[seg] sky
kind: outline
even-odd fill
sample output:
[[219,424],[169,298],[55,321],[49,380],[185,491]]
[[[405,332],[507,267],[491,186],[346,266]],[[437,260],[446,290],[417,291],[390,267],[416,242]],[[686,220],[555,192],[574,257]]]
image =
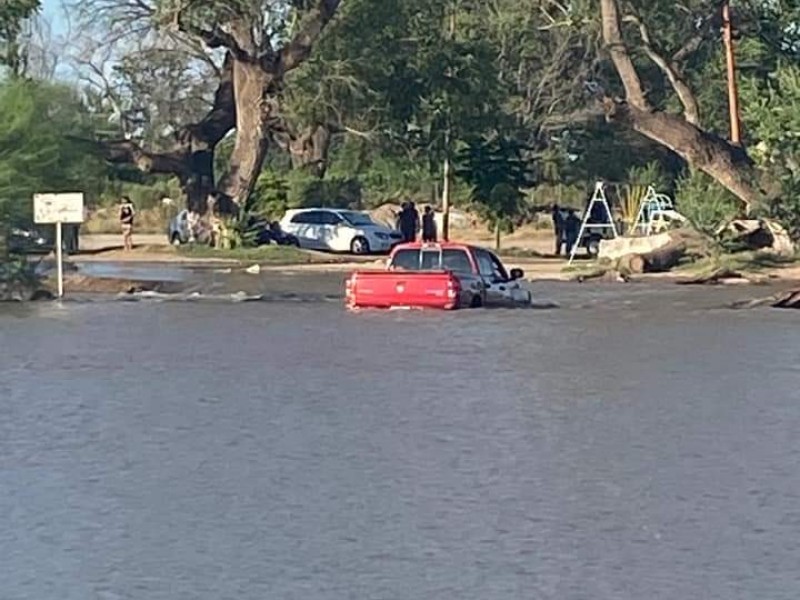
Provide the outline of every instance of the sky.
[[51,22],[53,28],[53,32],[57,35],[63,33],[64,27],[63,23],[62,6],[61,0],[43,0],[42,4],[43,8],[42,13],[47,20]]

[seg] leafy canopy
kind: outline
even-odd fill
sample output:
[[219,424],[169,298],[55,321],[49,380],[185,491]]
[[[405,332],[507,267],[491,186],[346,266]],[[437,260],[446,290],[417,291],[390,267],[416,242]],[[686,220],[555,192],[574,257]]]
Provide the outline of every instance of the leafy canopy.
[[30,218],[33,193],[52,191],[83,191],[91,193],[97,190],[104,174],[103,162],[93,154],[90,148],[71,138],[89,138],[91,124],[81,103],[73,91],[63,86],[14,79],[0,84],[0,222],[6,223]]

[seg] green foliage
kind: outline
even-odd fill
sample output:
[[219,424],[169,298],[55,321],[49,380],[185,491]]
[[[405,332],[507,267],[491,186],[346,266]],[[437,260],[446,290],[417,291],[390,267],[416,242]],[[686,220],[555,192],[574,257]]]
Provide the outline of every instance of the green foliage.
[[25,300],[31,297],[40,286],[42,282],[42,278],[37,271],[37,265],[24,257],[16,257],[0,256],[0,301],[19,300]]
[[30,218],[32,210],[32,197],[34,193],[52,191],[84,191],[91,198],[99,192],[104,182],[105,169],[102,162],[94,153],[93,148],[75,140],[90,137],[90,123],[82,105],[72,90],[63,86],[19,80],[11,80],[0,84],[0,223]]
[[733,219],[738,216],[741,204],[733,195],[708,176],[698,171],[692,171],[689,175],[679,180],[677,186],[676,207],[689,221],[695,228],[710,237],[715,238],[720,228]]
[[747,78],[742,84],[743,113],[746,130],[750,129],[758,141],[751,153],[761,168],[772,175],[781,185],[780,199],[770,207],[772,215],[786,227],[794,238],[800,238],[800,84],[800,65],[781,61],[765,80],[754,77]]
[[531,182],[528,167],[522,156],[524,149],[516,140],[494,136],[490,138],[476,138],[467,142],[457,156],[456,162],[458,175],[473,186],[475,199],[480,202],[488,200],[493,189],[500,184],[506,184],[518,191],[529,186]]
[[472,201],[494,230],[513,231],[514,224],[521,211],[523,194],[522,190],[530,185],[527,163],[522,158],[523,147],[516,140],[494,137],[488,139],[482,138],[471,140],[458,155],[458,175],[472,186]]
[[289,207],[289,185],[286,179],[271,170],[264,170],[259,176],[245,212],[254,213],[273,220],[278,220]]
[[293,171],[283,174],[264,170],[260,176],[246,209],[247,213],[254,213],[270,219],[279,219],[287,209],[315,207],[348,208],[362,209],[361,183],[356,179],[332,177],[322,180],[300,171]]

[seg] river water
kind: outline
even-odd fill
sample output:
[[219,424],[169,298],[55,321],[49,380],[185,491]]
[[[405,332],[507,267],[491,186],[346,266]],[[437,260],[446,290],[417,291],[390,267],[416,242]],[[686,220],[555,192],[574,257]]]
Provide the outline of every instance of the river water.
[[556,310],[362,313],[348,314],[337,301],[282,301],[242,304],[83,302],[0,308],[0,596],[3,600],[526,599],[792,599],[800,597],[800,325],[796,311],[729,311],[721,306],[740,292],[665,287],[537,285],[537,295],[561,304]]

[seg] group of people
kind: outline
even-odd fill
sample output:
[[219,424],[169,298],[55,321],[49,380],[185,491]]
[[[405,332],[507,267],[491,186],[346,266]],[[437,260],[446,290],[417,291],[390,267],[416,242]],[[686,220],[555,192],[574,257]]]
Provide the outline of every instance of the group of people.
[[566,215],[564,210],[555,203],[552,208],[552,218],[554,230],[555,244],[555,252],[556,256],[560,256],[563,247],[566,252],[566,256],[570,256],[575,246],[579,241],[578,239],[580,232],[581,224],[581,220],[577,215],[575,210],[571,208],[566,209]]
[[[207,214],[205,218],[199,212],[192,210],[187,213],[187,228],[190,242],[200,241],[207,242],[213,247],[225,247],[228,242],[228,231],[216,208],[217,199],[213,196],[209,196]],[[122,235],[124,251],[129,251],[133,250],[133,230],[136,211],[132,200],[127,196],[122,196],[119,206],[118,218]]]
[[401,233],[404,243],[407,243],[416,241],[418,233],[421,233],[422,242],[431,243],[437,241],[437,227],[435,217],[435,213],[430,206],[426,206],[421,217],[414,202],[408,201],[402,203],[400,212],[396,214],[396,229]]

